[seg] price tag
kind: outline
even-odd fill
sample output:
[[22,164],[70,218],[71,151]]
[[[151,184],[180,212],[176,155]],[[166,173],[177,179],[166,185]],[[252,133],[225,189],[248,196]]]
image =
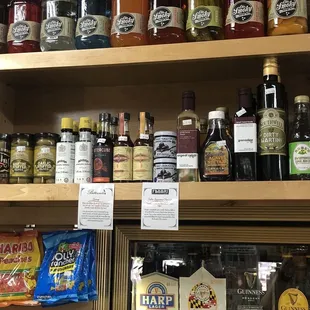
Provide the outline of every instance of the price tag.
[[141,229],[150,230],[178,230],[179,223],[179,183],[143,183],[142,194],[141,219]]
[[80,188],[78,206],[78,229],[86,229],[109,230],[113,230],[113,219],[114,197],[114,184],[109,183],[105,184],[99,183],[101,184],[81,184]]

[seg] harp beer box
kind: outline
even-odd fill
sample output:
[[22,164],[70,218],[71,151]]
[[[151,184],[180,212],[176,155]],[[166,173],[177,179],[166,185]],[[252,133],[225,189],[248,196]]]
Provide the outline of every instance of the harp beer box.
[[178,280],[172,277],[156,272],[141,277],[141,281],[137,282],[136,287],[136,310],[161,309],[178,310]]
[[226,309],[226,279],[222,279],[216,278],[208,272],[205,268],[201,267],[200,269],[195,272],[192,276],[188,277],[180,277],[180,309],[185,310],[203,309],[216,310]]

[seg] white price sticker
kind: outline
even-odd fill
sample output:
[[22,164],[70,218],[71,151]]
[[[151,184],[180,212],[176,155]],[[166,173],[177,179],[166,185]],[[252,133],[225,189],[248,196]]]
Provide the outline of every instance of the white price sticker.
[[149,134],[140,134],[140,139],[143,139],[148,140],[149,138]]
[[118,138],[118,142],[119,141],[127,142],[128,141],[128,137],[126,136],[119,136]]
[[190,119],[186,119],[188,120],[183,120],[182,123],[183,126],[192,125],[192,120]]

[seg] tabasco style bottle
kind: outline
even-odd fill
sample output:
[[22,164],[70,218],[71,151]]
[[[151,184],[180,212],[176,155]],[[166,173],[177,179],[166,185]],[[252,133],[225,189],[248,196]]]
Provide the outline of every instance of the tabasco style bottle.
[[147,22],[149,10],[149,4],[148,0],[112,0],[112,17],[111,40],[111,45],[114,47],[134,46],[141,45],[147,45]]

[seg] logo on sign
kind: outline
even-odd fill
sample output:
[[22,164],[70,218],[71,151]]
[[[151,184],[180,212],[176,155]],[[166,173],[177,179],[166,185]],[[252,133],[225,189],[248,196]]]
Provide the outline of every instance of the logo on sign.
[[141,294],[140,297],[140,306],[144,306],[148,309],[167,309],[170,307],[174,307],[175,301],[174,303],[174,299],[175,299],[173,294],[167,294],[167,289],[162,283],[156,282],[150,284],[147,289],[146,294]]
[[169,189],[152,189],[152,194],[153,194],[157,195],[155,194],[165,195],[169,195]]

